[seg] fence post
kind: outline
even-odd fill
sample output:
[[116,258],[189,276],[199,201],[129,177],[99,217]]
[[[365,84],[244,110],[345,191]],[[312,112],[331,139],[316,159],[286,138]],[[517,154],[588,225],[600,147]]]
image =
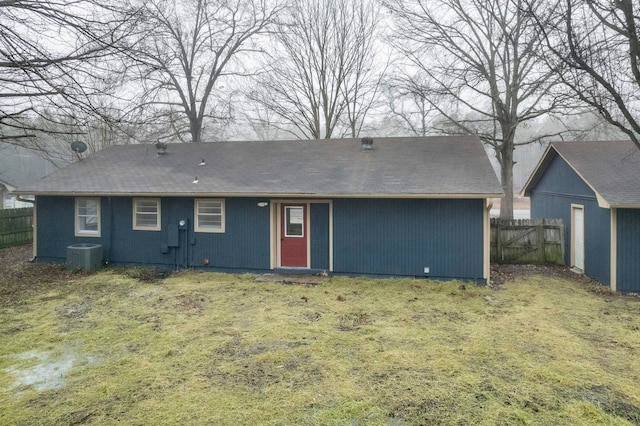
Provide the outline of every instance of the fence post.
[[497,219],[495,223],[496,223],[496,259],[499,260],[503,260],[502,251],[502,238],[501,227],[501,223],[500,219]]
[[540,220],[538,224],[537,230],[539,257],[539,262],[543,265],[546,261],[546,237],[545,233],[544,220]]

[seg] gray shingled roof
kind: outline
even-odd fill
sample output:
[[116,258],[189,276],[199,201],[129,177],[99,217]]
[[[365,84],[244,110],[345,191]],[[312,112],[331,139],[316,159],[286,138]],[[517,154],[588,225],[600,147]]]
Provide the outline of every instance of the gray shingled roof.
[[[154,145],[127,145],[107,148],[37,181],[18,189],[19,194],[37,194],[174,195],[179,196],[202,195],[265,195],[321,197],[325,196],[346,197],[352,196],[407,197],[491,197],[502,196],[502,190],[478,137],[474,136],[461,137],[375,138],[372,151],[363,151],[359,139],[292,141],[221,142],[194,144],[169,144],[166,155],[157,155]],[[206,165],[199,165],[203,159]],[[197,175],[198,183],[193,183]]]
[[640,206],[640,150],[630,141],[581,141],[577,142],[557,142],[551,144],[523,190],[526,196],[533,189],[554,157],[560,155],[591,188],[595,192],[601,206],[606,207],[631,207]]
[[18,187],[25,185],[50,173],[55,169],[53,164],[38,156],[34,152],[18,146],[0,142],[0,183],[7,184],[12,187]]

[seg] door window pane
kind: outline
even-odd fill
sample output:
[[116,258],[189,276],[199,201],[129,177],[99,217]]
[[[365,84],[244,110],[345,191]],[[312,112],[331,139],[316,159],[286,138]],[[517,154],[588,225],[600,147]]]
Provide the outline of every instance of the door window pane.
[[285,237],[304,237],[304,208],[301,206],[285,206]]

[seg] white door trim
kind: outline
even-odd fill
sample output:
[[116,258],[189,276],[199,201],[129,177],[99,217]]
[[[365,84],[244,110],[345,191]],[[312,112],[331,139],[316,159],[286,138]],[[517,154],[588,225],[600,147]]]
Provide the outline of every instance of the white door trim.
[[308,235],[307,244],[308,246],[307,253],[308,260],[307,264],[310,269],[311,265],[311,204],[328,204],[329,210],[329,272],[333,272],[333,200],[327,199],[270,199],[270,245],[271,249],[270,262],[270,268],[275,269],[281,267],[281,246],[280,242],[281,228],[281,204],[307,204],[307,229]]
[[[571,204],[571,266],[584,271],[585,265],[584,266],[585,258],[585,223],[584,206],[577,204]],[[579,213],[581,221],[577,221],[575,216]]]
[[276,256],[276,268],[283,268],[282,263],[282,251],[281,236],[283,231],[281,223],[282,221],[282,205],[293,205],[297,206],[304,205],[306,213],[304,219],[305,220],[304,227],[304,235],[306,236],[307,254],[306,267],[299,267],[302,269],[309,269],[311,266],[311,227],[310,218],[311,220],[310,212],[311,210],[309,202],[296,200],[285,200],[281,201],[272,201],[272,205],[275,205],[276,213],[276,236],[275,240],[276,244],[275,248]]
[[617,291],[617,208],[611,208],[610,214],[611,218],[610,233],[610,288],[613,293]]

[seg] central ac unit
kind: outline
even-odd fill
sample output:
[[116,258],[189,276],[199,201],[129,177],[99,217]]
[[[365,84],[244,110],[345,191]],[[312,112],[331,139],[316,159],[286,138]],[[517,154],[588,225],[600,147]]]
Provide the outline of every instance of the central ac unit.
[[66,263],[69,268],[80,268],[89,271],[100,268],[102,261],[102,245],[91,243],[81,243],[68,246],[67,249],[67,261]]

